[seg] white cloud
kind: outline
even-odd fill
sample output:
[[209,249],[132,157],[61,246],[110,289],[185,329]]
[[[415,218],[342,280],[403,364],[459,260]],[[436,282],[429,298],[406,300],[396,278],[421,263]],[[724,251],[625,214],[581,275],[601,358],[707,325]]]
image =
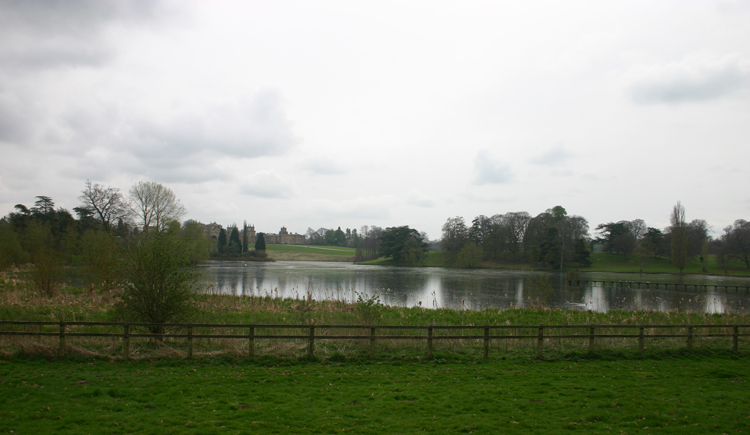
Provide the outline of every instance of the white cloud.
[[282,199],[287,199],[293,197],[293,188],[291,182],[283,178],[274,171],[263,170],[248,176],[244,177],[240,183],[239,190],[241,194],[263,198]]
[[390,210],[396,207],[397,201],[395,197],[388,195],[383,196],[368,196],[338,201],[330,200],[317,200],[313,206],[316,214],[324,220],[331,222],[347,219],[382,220],[387,219],[390,215]]
[[409,193],[407,201],[408,204],[420,207],[429,208],[433,208],[436,204],[436,200],[430,196],[424,195],[417,191],[414,190]]
[[545,166],[558,166],[564,164],[568,160],[574,156],[564,148],[562,144],[558,144],[543,152],[531,160],[532,163]]
[[473,184],[506,184],[512,182],[515,178],[515,174],[512,169],[511,165],[496,159],[485,149],[478,151],[475,161],[476,176]]
[[627,91],[635,102],[642,104],[665,103],[697,102],[713,100],[737,93],[745,87],[750,79],[750,62],[736,53],[718,57],[705,54],[696,54],[688,56],[678,62],[662,63],[634,66],[628,74],[629,83]]
[[309,171],[315,174],[326,175],[339,175],[344,174],[347,172],[344,166],[333,159],[327,158],[314,157],[306,160],[302,163],[301,168]]

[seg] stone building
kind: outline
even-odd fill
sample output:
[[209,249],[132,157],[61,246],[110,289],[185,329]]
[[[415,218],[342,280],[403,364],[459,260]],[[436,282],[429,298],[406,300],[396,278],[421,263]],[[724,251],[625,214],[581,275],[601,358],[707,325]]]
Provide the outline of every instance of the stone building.
[[[293,233],[289,233],[286,227],[282,227],[278,234],[268,233],[264,233],[264,239],[266,244],[281,244],[298,245],[305,244],[305,236],[300,234]],[[255,243],[257,240],[257,234],[253,225],[248,226],[248,239],[249,243]],[[242,231],[239,238],[243,239]]]

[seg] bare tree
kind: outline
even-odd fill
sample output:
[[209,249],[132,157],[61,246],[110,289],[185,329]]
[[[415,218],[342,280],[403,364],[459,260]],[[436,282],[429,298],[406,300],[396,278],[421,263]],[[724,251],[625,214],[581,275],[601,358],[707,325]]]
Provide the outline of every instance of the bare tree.
[[120,191],[120,189],[112,187],[105,187],[98,184],[92,184],[91,180],[87,180],[85,189],[82,190],[79,198],[83,204],[83,208],[89,211],[101,221],[102,226],[105,231],[109,231],[114,224],[120,219],[127,221],[131,212]]
[[178,220],[186,214],[186,209],[176,197],[172,190],[158,183],[152,182],[137,182],[129,191],[130,206],[133,212],[139,219],[145,233],[151,228],[155,228],[159,232],[166,228],[167,224],[171,221]]
[[671,229],[671,260],[674,265],[679,268],[680,275],[682,275],[688,256],[688,250],[687,227],[685,219],[685,210],[679,201],[674,207],[670,217]]

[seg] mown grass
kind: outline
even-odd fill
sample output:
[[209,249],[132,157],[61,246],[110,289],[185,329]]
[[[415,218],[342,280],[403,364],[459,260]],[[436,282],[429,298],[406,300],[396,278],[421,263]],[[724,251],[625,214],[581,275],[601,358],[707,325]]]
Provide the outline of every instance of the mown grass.
[[[566,270],[578,270],[582,272],[604,272],[627,273],[637,273],[641,271],[640,261],[635,255],[628,255],[601,253],[595,253],[590,256],[592,264],[584,267],[574,264],[568,265]],[[643,262],[643,273],[656,274],[679,274],[679,269],[672,264],[668,258],[663,257],[645,258]],[[703,266],[698,259],[690,259],[682,272],[686,274],[707,275],[725,275],[725,270],[719,268],[714,255],[710,255],[707,265],[707,272],[703,272]],[[480,267],[491,269],[530,270],[535,268],[532,264],[526,263],[483,261]],[[443,252],[426,252],[423,263],[417,266],[432,267],[446,267],[444,260]],[[739,264],[733,264],[726,271],[728,276],[750,276],[750,270]],[[398,265],[390,258],[382,258],[368,261],[359,264],[390,266]]]
[[[599,253],[592,254],[590,258],[592,262],[591,266],[576,268],[582,271],[594,271],[638,273],[640,270],[640,260],[636,257],[632,255],[627,256],[616,254]],[[658,273],[679,274],[679,269],[671,263],[669,259],[664,257],[659,257],[655,258],[646,258],[643,262],[643,273]],[[719,268],[716,262],[714,255],[710,255],[707,266],[707,272],[703,272],[701,262],[696,259],[689,260],[686,265],[683,273],[690,274],[703,274],[724,275],[724,270]],[[736,264],[727,270],[728,274],[732,276],[750,276],[750,270]]]
[[356,251],[354,248],[331,246],[303,245],[266,244],[266,251],[279,252],[288,252],[311,253],[315,253],[328,255],[347,256],[354,256]]
[[747,381],[750,374],[745,358],[669,355],[661,359],[637,359],[615,360],[604,354],[587,359],[527,360],[456,360],[440,357],[428,362],[398,363],[371,363],[358,360],[320,363],[283,360],[214,359],[189,362],[184,360],[127,362],[18,358],[0,362],[0,433],[155,433],[417,433],[557,433],[576,432],[621,434],[704,433],[740,433],[749,431]]

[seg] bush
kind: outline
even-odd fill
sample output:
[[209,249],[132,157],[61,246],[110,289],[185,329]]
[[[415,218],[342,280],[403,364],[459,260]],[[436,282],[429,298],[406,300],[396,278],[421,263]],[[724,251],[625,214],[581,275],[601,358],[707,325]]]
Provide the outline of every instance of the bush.
[[[184,241],[165,233],[158,233],[144,237],[134,242],[126,249],[121,269],[121,274],[123,281],[123,290],[122,301],[115,306],[114,311],[115,318],[126,321],[159,324],[189,321],[192,309],[193,288],[198,275],[189,269],[189,260],[185,254]],[[164,333],[164,326],[148,327],[152,333]]]
[[32,277],[36,288],[43,294],[49,296],[54,295],[61,286],[64,281],[65,273],[63,266],[58,254],[53,249],[46,247],[42,247],[35,256],[34,267],[32,270]]

